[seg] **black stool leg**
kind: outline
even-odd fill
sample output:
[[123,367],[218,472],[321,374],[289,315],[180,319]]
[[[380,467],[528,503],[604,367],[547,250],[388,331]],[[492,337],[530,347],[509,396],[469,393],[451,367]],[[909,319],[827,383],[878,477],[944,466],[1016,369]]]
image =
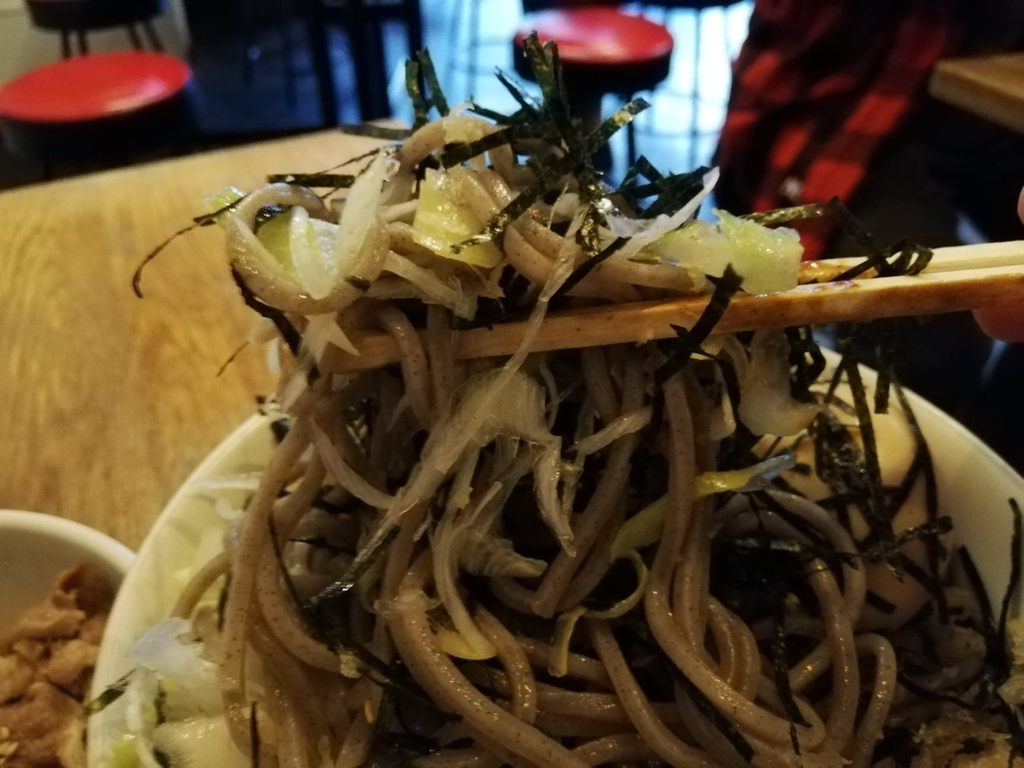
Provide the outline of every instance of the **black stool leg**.
[[[635,164],[638,157],[636,141],[636,128],[634,119],[629,122],[626,127],[627,141],[627,159],[628,161],[627,168],[631,168]],[[634,95],[630,95],[627,99],[627,103],[633,100]]]
[[164,48],[160,39],[151,20],[148,19],[141,22],[141,25],[144,33],[150,45],[154,51],[162,52]]
[[469,26],[470,38],[468,47],[469,67],[469,72],[467,76],[469,83],[468,95],[477,96],[473,92],[477,82],[479,63],[480,41],[480,7],[482,0],[470,0]]
[[699,91],[699,80],[700,46],[702,13],[699,9],[696,13],[694,47],[694,60],[691,103],[690,144],[689,155],[689,166],[692,170],[696,166],[696,144],[699,132],[698,113],[700,100]]
[[407,29],[409,52],[410,58],[414,57],[418,52],[422,51],[424,47],[423,38],[421,5],[420,0],[406,0],[407,5],[406,9],[405,18]]
[[67,59],[72,56],[70,33],[66,30],[61,30],[60,34],[61,40],[61,46],[62,58]]
[[295,64],[295,52],[292,23],[288,22],[282,27],[282,54],[285,60],[286,94],[287,102],[290,109],[294,110],[297,103],[297,74]]
[[76,30],[76,36],[80,55],[87,55],[89,51],[86,31],[82,30]]
[[127,33],[131,43],[135,50],[139,51],[143,50],[143,45],[137,29],[136,30],[135,24],[129,24],[126,28]]
[[324,126],[336,126],[338,121],[338,107],[334,76],[330,55],[328,35],[324,10],[320,0],[304,0],[302,4],[307,37],[317,81],[318,93]]

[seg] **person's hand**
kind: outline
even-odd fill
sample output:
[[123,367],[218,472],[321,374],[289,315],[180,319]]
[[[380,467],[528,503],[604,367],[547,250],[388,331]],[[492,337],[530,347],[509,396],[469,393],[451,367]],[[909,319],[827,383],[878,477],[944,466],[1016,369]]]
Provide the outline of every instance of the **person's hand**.
[[[984,332],[995,339],[1010,342],[1024,342],[1024,305],[1003,305],[974,310],[975,319]],[[1022,190],[1018,203],[1017,210],[1020,218],[1024,223],[1024,190]]]

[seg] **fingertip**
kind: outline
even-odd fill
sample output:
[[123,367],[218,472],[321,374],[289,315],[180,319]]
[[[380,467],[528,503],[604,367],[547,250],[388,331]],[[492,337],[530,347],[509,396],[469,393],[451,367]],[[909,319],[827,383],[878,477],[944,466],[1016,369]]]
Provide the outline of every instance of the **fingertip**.
[[994,339],[1007,342],[1024,342],[1024,306],[1001,306],[987,307],[975,310],[973,314],[977,323],[985,333]]

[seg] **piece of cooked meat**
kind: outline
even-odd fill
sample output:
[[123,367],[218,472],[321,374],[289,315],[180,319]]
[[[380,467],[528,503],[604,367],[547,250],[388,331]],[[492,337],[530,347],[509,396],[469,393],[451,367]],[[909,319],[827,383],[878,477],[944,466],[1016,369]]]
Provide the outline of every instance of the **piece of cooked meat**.
[[17,654],[11,654],[0,657],[0,705],[24,695],[28,688],[34,680],[36,675],[35,666],[27,659]]
[[113,592],[104,574],[96,568],[82,565],[61,573],[48,600],[23,613],[0,639],[0,768],[85,768],[85,718],[81,705],[88,692]]
[[7,741],[16,744],[17,748],[4,764],[5,768],[36,768],[40,766],[68,768],[85,768],[84,727],[81,702],[67,695],[51,684],[44,682],[36,682],[30,686],[25,695],[17,701],[0,708],[0,728],[8,731]]

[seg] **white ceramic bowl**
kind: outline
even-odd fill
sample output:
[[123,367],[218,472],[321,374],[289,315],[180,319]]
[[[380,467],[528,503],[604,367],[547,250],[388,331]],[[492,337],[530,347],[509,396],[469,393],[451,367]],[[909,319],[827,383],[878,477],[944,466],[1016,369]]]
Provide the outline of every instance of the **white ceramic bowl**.
[[16,616],[32,606],[47,599],[60,572],[83,562],[91,563],[103,569],[115,587],[120,584],[132,565],[135,555],[128,548],[102,533],[79,523],[44,513],[7,510],[0,510],[0,627],[10,626]]
[[[212,494],[200,488],[204,481],[262,469],[274,445],[270,418],[257,415],[246,421],[203,461],[168,503],[141,547],[135,564],[125,579],[113,607],[97,663],[92,692],[94,697],[133,668],[130,655],[134,642],[146,629],[167,618],[182,589],[193,574],[220,549],[221,537],[229,522],[216,513]],[[123,701],[117,701],[90,719],[88,735],[88,765],[93,768],[107,765],[106,758],[114,744],[122,735]],[[243,491],[227,493],[218,490],[217,495],[230,496],[240,505],[247,494]]]
[[[212,502],[197,489],[204,479],[220,477],[262,466],[274,445],[267,418],[253,417],[237,430],[203,462],[164,510],[139,552],[139,556],[116,601],[97,667],[94,692],[113,682],[131,668],[130,651],[133,641],[152,625],[166,618],[186,580],[213,554],[227,523],[214,512]],[[998,605],[1009,578],[1009,553],[1012,518],[1007,500],[1013,496],[1024,503],[1024,479],[969,431],[940,410],[915,395],[908,393],[916,416],[929,445],[935,463],[941,512],[953,516],[957,542],[968,546],[987,590]],[[106,768],[103,759],[118,731],[119,708],[116,704],[90,722],[90,768]],[[863,370],[866,385],[874,385],[874,372]],[[1021,610],[1019,596],[1013,610],[1019,615]]]

